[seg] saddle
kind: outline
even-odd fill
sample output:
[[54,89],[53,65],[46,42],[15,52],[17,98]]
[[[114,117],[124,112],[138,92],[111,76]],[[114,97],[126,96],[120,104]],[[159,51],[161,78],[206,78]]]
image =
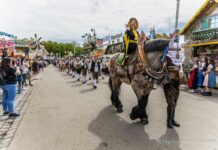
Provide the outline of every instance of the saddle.
[[[144,63],[148,63],[148,60],[147,62],[145,56],[146,54],[144,52],[144,42],[148,39],[144,37],[140,37],[138,41],[139,43],[137,47],[137,50],[133,53],[130,55],[126,55],[123,53],[120,54],[116,60],[116,64],[118,65],[127,66],[132,65],[137,59],[139,57],[143,64]],[[124,61],[124,65],[123,63]]]
[[[133,64],[137,58],[137,54],[135,51],[134,53],[130,55],[126,55],[126,57],[124,53],[120,53],[116,60],[116,64],[119,65],[124,66],[128,66]],[[124,61],[124,65],[123,63]]]

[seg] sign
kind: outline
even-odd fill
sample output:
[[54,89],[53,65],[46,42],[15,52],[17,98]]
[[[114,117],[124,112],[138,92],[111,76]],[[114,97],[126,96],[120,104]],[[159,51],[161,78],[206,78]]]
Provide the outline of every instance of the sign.
[[[13,56],[13,54],[15,51],[15,45],[13,41],[0,40],[0,49],[3,50],[5,48],[7,48],[7,52],[9,55]],[[1,51],[0,53],[2,53]]]
[[0,40],[0,48],[3,48],[1,49],[8,47],[6,48],[10,47],[14,47],[15,46],[13,41],[10,41]]
[[8,50],[8,52],[14,52],[15,50],[15,45],[13,41],[0,40],[0,49],[2,49],[7,48]]
[[12,38],[17,38],[17,36],[7,33],[0,31],[0,36],[6,36]]

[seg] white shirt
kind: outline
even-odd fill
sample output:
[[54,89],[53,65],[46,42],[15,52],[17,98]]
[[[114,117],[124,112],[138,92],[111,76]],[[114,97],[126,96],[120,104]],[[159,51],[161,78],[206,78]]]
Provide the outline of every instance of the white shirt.
[[213,69],[213,65],[211,63],[208,67],[209,69]]
[[96,63],[95,62],[94,72],[97,72],[95,73],[99,72],[98,64]]
[[28,65],[25,63],[24,62],[22,66],[23,74],[27,74],[29,70]]

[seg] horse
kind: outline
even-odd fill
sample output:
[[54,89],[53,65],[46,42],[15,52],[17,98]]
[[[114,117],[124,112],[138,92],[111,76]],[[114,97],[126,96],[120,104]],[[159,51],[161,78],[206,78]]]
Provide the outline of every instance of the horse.
[[138,99],[138,104],[132,108],[132,112],[130,114],[130,120],[140,119],[142,124],[149,124],[148,117],[146,112],[146,108],[148,100],[150,93],[154,88],[154,84],[158,83],[159,85],[163,87],[164,92],[167,104],[167,128],[179,127],[181,125],[175,121],[175,110],[180,91],[179,88],[180,84],[179,75],[179,69],[172,62],[170,58],[166,55],[169,49],[169,44],[174,39],[154,39],[141,43],[141,51],[143,54],[144,62],[141,55],[140,57],[139,48],[137,51],[137,59],[131,64],[126,65],[128,66],[118,64],[117,60],[121,54],[114,54],[109,61],[109,86],[111,90],[111,100],[113,107],[114,105],[118,113],[123,113],[123,106],[119,98],[120,88],[122,83],[125,83],[131,86]]

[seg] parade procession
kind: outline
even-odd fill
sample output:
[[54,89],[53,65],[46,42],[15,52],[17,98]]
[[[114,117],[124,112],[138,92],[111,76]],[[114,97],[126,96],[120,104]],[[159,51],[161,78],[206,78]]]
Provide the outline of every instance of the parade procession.
[[17,1],[3,0],[0,6],[1,11],[0,36],[0,102],[2,106],[0,110],[0,150],[218,150],[218,40],[218,0],[170,0],[166,1],[152,0],[129,0],[125,1],[117,0],[106,1],[92,0],[73,1],[67,0],[60,1],[52,0],[37,1],[33,0],[26,1],[22,0]]

